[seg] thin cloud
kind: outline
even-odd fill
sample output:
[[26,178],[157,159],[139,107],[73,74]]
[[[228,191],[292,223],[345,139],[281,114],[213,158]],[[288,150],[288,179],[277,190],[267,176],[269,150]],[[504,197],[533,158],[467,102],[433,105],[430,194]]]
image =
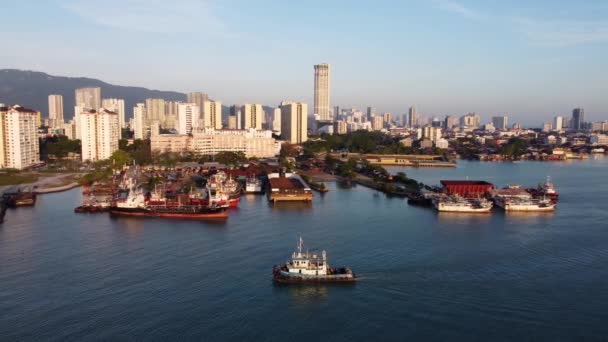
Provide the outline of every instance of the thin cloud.
[[515,32],[525,37],[532,45],[548,47],[563,47],[577,45],[599,43],[608,43],[608,22],[578,21],[557,21],[539,20],[523,17],[516,17],[494,16],[484,13],[476,9],[472,9],[452,0],[431,0],[437,9],[448,12],[453,13],[466,18],[479,21],[491,21],[495,24],[510,28]]
[[563,47],[577,45],[608,42],[608,23],[604,22],[566,21],[541,21],[528,18],[513,18],[512,21],[517,31],[524,35],[532,44],[540,46],[557,47]]
[[98,25],[117,29],[153,33],[183,33],[198,32],[211,35],[230,35],[221,19],[215,14],[209,1],[197,0],[178,0],[174,1],[152,0],[108,0],[100,1],[78,0],[68,0],[62,3],[62,7],[75,14]]
[[472,9],[452,0],[432,0],[436,8],[444,11],[454,13],[470,19],[481,20],[485,19],[486,15],[474,9]]

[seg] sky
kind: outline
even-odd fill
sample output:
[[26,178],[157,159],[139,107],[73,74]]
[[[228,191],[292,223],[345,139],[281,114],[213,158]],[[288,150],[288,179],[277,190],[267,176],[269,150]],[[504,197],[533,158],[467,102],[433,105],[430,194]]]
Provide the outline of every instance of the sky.
[[213,0],[46,0],[21,0],[0,2],[0,13],[4,13],[0,41],[4,47],[0,57],[0,67],[43,71],[53,75],[94,77],[110,83],[186,92],[202,91],[225,104],[242,103],[260,103],[276,106],[283,98],[307,102],[312,111],[313,64],[329,63],[331,67],[330,106],[365,108],[372,105],[378,112],[404,113],[414,104],[422,116],[462,115],[468,112],[477,112],[485,123],[494,115],[508,115],[512,121],[539,125],[557,115],[570,116],[573,107],[584,107],[587,121],[608,120],[608,0],[559,1],[445,0],[358,1],[336,0],[281,1]]

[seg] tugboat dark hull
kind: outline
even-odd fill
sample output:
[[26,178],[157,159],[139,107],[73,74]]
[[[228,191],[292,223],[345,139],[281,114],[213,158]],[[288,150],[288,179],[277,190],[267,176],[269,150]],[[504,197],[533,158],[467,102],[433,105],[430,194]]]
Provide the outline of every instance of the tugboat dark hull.
[[273,281],[278,283],[295,284],[343,283],[352,283],[356,281],[355,275],[349,268],[332,268],[329,275],[315,276],[296,274],[291,274],[286,272],[287,268],[283,265],[276,265],[273,269]]

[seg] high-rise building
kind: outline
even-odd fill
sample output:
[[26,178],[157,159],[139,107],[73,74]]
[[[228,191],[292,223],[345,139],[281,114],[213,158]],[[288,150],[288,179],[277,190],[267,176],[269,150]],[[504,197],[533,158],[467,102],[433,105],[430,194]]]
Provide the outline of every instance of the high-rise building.
[[232,115],[229,115],[228,118],[228,129],[237,129],[237,117]]
[[337,134],[346,134],[347,132],[347,124],[346,122],[342,120],[339,120],[334,122],[334,133]]
[[286,101],[282,102],[280,107],[281,115],[281,135],[284,140],[294,144],[300,144],[307,141],[307,123],[308,119],[307,104],[298,102]]
[[272,129],[274,132],[278,132],[280,135],[281,129],[281,108],[274,108],[273,112],[272,125]]
[[101,89],[98,87],[86,87],[84,88],[79,88],[75,90],[75,106],[80,106],[87,109],[93,109],[98,110],[101,106]]
[[80,128],[80,115],[85,109],[85,107],[80,105],[76,105],[74,108],[74,112],[73,123],[74,121],[76,135],[75,136],[76,139],[81,139]]
[[460,118],[460,126],[465,129],[470,130],[478,128],[480,124],[480,116],[474,113],[468,113]]
[[442,133],[441,128],[437,127],[433,127],[432,125],[427,125],[422,128],[422,138],[424,139],[428,139],[433,142],[437,141],[437,140],[441,139],[442,135]]
[[177,124],[177,119],[178,107],[179,101],[165,101],[165,119],[163,123],[162,122],[162,127],[163,127],[167,129],[175,129]]
[[86,109],[80,114],[81,140],[81,153],[82,161],[94,161],[109,159],[113,153],[118,150],[119,140],[119,123],[118,114],[107,109],[102,108],[98,111],[91,109]]
[[453,129],[454,127],[458,126],[458,118],[454,116],[450,115],[446,115],[445,120],[444,127],[449,130]]
[[384,113],[382,117],[384,122],[387,127],[391,125],[392,121],[392,117],[390,113]]
[[34,165],[40,163],[40,157],[38,135],[38,127],[36,124],[36,111],[16,105],[10,108],[6,107],[0,107],[0,168],[6,168],[23,169]]
[[330,103],[329,91],[330,77],[330,65],[325,63],[314,66],[314,114],[319,114],[319,121],[328,121],[332,120],[329,109]]
[[241,129],[242,119],[241,110],[241,106],[235,104],[230,107],[230,116],[234,116],[236,119],[236,121],[237,129]]
[[178,106],[178,130],[177,128],[179,134],[191,134],[193,130],[199,127],[200,110],[199,106],[194,103],[180,103]]
[[177,105],[182,102],[177,101],[165,101],[165,115],[177,115]]
[[262,122],[264,113],[261,104],[246,104],[241,107],[241,129],[253,128],[258,130],[262,130]]
[[119,121],[120,136],[122,139],[122,129],[126,127],[125,116],[126,116],[125,109],[125,103],[123,99],[113,98],[102,99],[102,107],[111,111],[117,113]]
[[187,102],[196,104],[199,108],[201,111],[204,106],[204,102],[209,100],[208,94],[201,92],[192,92],[187,94]]
[[333,112],[333,116],[334,120],[337,120],[340,114],[340,107],[338,106],[334,106]]
[[62,95],[48,95],[49,115],[48,114],[49,121],[49,126],[52,128],[60,127],[64,123],[63,110],[63,99]]
[[508,126],[508,117],[506,116],[494,116],[496,117],[492,117],[492,123],[495,129],[502,130],[507,130]]
[[372,107],[367,107],[367,121],[369,121],[371,122],[373,117],[376,115],[376,112],[374,108]]
[[584,109],[582,108],[575,108],[572,113],[572,123],[571,127],[572,129],[577,131],[585,129],[584,128]]
[[144,103],[138,103],[133,109],[133,126],[132,128],[134,132],[134,139],[145,139],[147,134],[146,133],[147,129],[146,128],[145,120],[146,114],[146,108]]
[[553,130],[556,131],[562,131],[563,129],[563,117],[559,116],[556,116],[553,121]]
[[213,128],[218,130],[222,128],[222,106],[221,102],[215,101],[204,101],[203,116],[203,128]]
[[552,129],[552,123],[550,122],[544,122],[542,127],[542,131],[545,132],[550,132]]
[[157,122],[161,123],[165,121],[165,103],[164,99],[159,99],[149,98],[145,100],[146,114],[146,123],[149,127],[153,122]]
[[418,115],[417,110],[415,106],[411,106],[409,109],[408,122],[408,126],[411,128],[413,128],[417,126],[418,122]]
[[384,125],[384,120],[382,116],[373,116],[372,119],[371,124],[372,122],[372,130],[377,131],[379,131],[383,129]]

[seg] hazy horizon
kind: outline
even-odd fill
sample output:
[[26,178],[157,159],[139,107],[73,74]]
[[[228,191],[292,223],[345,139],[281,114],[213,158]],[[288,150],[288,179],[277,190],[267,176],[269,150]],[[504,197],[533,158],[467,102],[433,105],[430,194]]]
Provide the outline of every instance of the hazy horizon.
[[414,0],[395,4],[389,1],[365,2],[312,1],[304,3],[225,1],[176,1],[109,0],[102,3],[77,0],[54,0],[43,3],[30,1],[0,4],[0,8],[7,14],[0,38],[8,48],[0,58],[0,67],[39,71],[58,76],[90,77],[114,84],[184,92],[202,91],[226,104],[252,102],[275,106],[283,99],[294,99],[312,104],[314,63],[331,64],[331,106],[364,108],[371,105],[379,112],[404,113],[414,104],[422,116],[462,115],[474,111],[486,122],[493,116],[505,114],[513,121],[535,127],[559,114],[569,118],[574,107],[584,107],[586,121],[608,120],[608,105],[603,98],[608,91],[606,62],[608,35],[608,3],[599,1],[580,3],[538,1],[533,4],[524,1],[500,2],[429,0]]

